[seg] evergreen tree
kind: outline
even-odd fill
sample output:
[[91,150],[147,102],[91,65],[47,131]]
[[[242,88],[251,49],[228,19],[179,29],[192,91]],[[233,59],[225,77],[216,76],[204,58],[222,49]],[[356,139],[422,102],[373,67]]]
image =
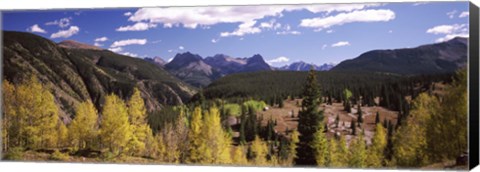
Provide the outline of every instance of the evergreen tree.
[[312,143],[314,139],[314,135],[318,130],[319,126],[318,125],[323,119],[323,111],[319,111],[318,107],[320,103],[320,91],[317,85],[316,75],[315,70],[311,69],[308,75],[306,84],[303,91],[303,97],[302,106],[298,116],[299,119],[298,130],[300,134],[300,141],[297,150],[297,157],[295,161],[297,165],[316,165],[314,150]]
[[350,129],[351,127],[352,133],[352,135],[356,135],[356,131],[357,125],[356,127],[356,123],[352,118]]
[[357,107],[358,113],[358,121],[359,125],[361,123],[363,123],[363,113],[361,109],[360,103],[359,102]]

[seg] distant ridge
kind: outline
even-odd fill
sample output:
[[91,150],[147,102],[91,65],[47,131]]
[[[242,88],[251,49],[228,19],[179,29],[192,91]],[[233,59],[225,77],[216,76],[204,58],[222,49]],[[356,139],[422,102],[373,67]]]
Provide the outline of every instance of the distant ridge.
[[78,42],[73,40],[66,40],[59,43],[58,42],[58,46],[65,48],[78,49],[82,49],[99,50],[103,50],[102,48],[95,46],[90,45],[83,43]]
[[423,45],[415,48],[408,48],[388,50],[375,50],[364,53],[353,59],[343,61],[332,69],[332,71],[363,71],[389,73],[408,75],[424,74],[447,73],[456,71],[457,69],[465,67],[467,64],[467,46],[468,38],[457,37],[448,41],[434,44]]

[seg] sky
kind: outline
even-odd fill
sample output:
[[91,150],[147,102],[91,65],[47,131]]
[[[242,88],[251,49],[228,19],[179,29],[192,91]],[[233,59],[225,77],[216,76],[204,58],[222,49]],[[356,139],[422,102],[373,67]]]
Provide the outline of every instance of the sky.
[[302,61],[319,65],[326,63],[337,64],[343,60],[355,58],[367,51],[381,49],[412,48],[421,45],[446,41],[457,36],[468,37],[468,2],[405,2],[399,3],[338,4],[246,6],[227,6],[152,8],[129,8],[58,10],[2,11],[2,29],[33,33],[57,42],[65,40],[73,40],[97,46],[114,52],[139,58],[152,57],[160,57],[167,61],[172,59],[176,54],[188,51],[203,57],[224,54],[234,57],[249,57],[259,53],[270,65],[278,67],[295,62]]

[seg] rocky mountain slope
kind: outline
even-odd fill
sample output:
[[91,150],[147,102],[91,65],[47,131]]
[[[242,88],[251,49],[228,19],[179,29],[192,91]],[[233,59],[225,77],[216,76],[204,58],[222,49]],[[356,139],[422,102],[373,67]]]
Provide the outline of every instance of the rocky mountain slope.
[[100,50],[74,42],[61,43],[57,44],[47,39],[33,34],[21,32],[4,31],[3,34],[4,41],[3,46],[3,74],[4,78],[14,83],[20,82],[31,75],[35,75],[46,85],[50,88],[55,96],[56,101],[61,107],[61,113],[68,117],[73,114],[73,109],[78,103],[89,99],[93,101],[98,108],[101,108],[106,94],[114,93],[127,100],[132,93],[133,87],[138,87],[145,101],[148,110],[159,110],[165,105],[170,105],[181,104],[188,100],[197,90],[173,76],[163,69],[158,67],[153,64],[141,59],[116,54],[107,50]]
[[425,45],[414,48],[409,48],[389,50],[375,50],[364,53],[358,57],[350,60],[345,60],[333,68],[332,71],[364,71],[390,73],[401,74],[405,75],[426,74],[445,73],[452,72],[467,65],[467,48],[468,42],[467,38],[458,37],[448,41],[440,43]]

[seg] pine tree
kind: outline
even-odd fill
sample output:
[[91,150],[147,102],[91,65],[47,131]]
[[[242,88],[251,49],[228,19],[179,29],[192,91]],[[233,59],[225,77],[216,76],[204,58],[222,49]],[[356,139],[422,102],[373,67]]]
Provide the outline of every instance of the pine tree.
[[132,136],[132,130],[129,123],[128,118],[128,113],[127,108],[123,100],[121,100],[117,95],[111,94],[105,97],[105,103],[103,107],[102,114],[102,118],[100,128],[100,139],[105,148],[106,147],[108,151],[114,154],[122,154],[128,152],[127,144]]
[[299,119],[298,130],[300,134],[300,141],[297,150],[297,157],[295,161],[297,165],[316,165],[314,150],[312,143],[314,139],[314,135],[318,130],[319,126],[318,125],[319,122],[323,121],[323,111],[319,111],[318,107],[320,103],[320,91],[317,85],[316,73],[312,68],[308,75],[306,84],[303,91],[303,96],[302,107],[299,113],[298,117]]
[[358,114],[358,121],[359,125],[361,123],[363,123],[363,113],[361,109],[360,103],[359,102],[357,106]]
[[356,135],[356,131],[357,125],[356,127],[356,122],[352,119],[351,123],[351,127],[350,125],[352,131],[352,135]]
[[94,143],[97,138],[98,134],[98,116],[97,111],[91,101],[87,99],[87,101],[80,103],[76,108],[75,113],[75,117],[72,121],[69,126],[69,133],[70,139],[75,150],[82,149],[94,148]]

